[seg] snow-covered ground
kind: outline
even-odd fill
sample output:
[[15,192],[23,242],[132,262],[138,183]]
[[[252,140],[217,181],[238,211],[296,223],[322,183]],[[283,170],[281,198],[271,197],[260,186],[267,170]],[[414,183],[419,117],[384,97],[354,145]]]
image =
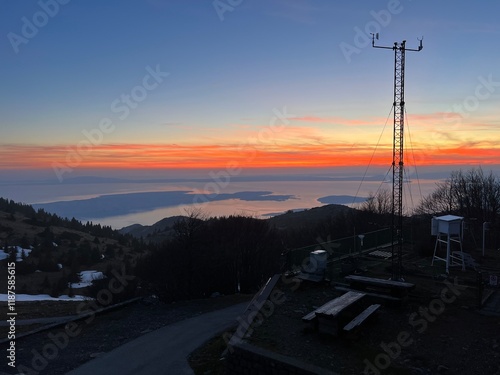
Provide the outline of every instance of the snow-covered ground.
[[[16,250],[16,261],[19,262],[23,260],[22,258],[22,254],[24,250],[24,252],[26,257],[30,254],[32,250],[30,249],[24,249],[18,246],[15,246]],[[3,260],[8,258],[9,254],[3,250],[0,250],[0,260]]]
[[87,271],[83,271],[79,272],[80,282],[76,283],[72,283],[71,286],[74,289],[87,287],[91,285],[93,280],[103,278],[105,277],[103,273],[99,271],[93,270],[89,270]]
[[[70,297],[67,295],[62,295],[56,298],[52,297],[47,294],[30,295],[28,294],[16,294],[16,302],[29,301],[82,301],[90,299],[84,296],[76,295],[74,297]],[[7,294],[0,294],[0,301],[5,302],[7,301]]]

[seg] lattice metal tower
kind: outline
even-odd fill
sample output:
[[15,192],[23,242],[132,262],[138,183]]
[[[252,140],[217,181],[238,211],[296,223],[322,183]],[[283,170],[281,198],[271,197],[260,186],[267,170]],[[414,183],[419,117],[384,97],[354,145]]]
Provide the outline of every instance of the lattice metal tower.
[[393,151],[392,170],[393,174],[392,187],[392,280],[402,280],[402,276],[403,218],[403,194],[404,172],[404,129],[405,107],[404,93],[405,67],[405,51],[421,51],[423,47],[421,38],[418,49],[407,49],[405,39],[400,43],[395,42],[392,47],[375,45],[375,39],[378,39],[378,34],[372,34],[372,47],[376,48],[391,49],[394,51],[394,92],[393,111],[394,117],[393,140]]

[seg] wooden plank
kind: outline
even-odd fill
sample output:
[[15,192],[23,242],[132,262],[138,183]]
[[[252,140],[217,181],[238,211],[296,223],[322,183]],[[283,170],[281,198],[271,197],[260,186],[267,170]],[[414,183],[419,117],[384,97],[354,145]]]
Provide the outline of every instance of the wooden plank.
[[336,303],[337,298],[336,298],[332,300],[331,300],[325,304],[311,312],[302,318],[303,321],[310,321],[312,320],[316,317],[316,313],[328,308],[332,306]]
[[363,297],[365,293],[354,291],[348,291],[347,293],[328,302],[306,315],[301,319],[304,321],[311,321],[316,318],[316,314],[323,314],[331,316],[335,316],[344,309],[350,305],[354,303]]
[[272,291],[281,277],[281,274],[276,274],[271,277],[268,280],[254,296],[248,305],[244,313],[246,315],[254,311],[256,306],[262,306],[263,302],[268,299]]
[[316,315],[315,311],[313,311],[309,313],[303,317],[302,318],[303,321],[305,322],[312,321],[315,317],[316,319]]
[[335,302],[334,304],[325,306],[324,308],[321,308],[316,311],[316,314],[320,314],[327,315],[331,317],[335,317],[341,312],[349,306],[355,303],[366,295],[362,292],[350,291],[335,299],[333,302]]
[[364,293],[354,291],[350,291],[334,300],[335,304],[325,306],[324,308],[316,312],[317,320],[317,328],[320,333],[329,334],[336,336],[342,328],[348,322],[362,310],[361,300],[366,296]]
[[372,305],[371,305],[360,314],[357,316],[350,322],[345,326],[343,330],[348,332],[354,329],[359,326],[365,321],[380,308],[381,304],[374,304]]
[[[382,294],[364,291],[361,293],[363,293],[367,296],[377,298],[393,301],[401,302],[401,298],[391,296]],[[336,285],[335,289],[341,291],[353,291],[353,289],[347,287],[337,286]]]
[[379,286],[383,286],[392,288],[403,289],[413,289],[415,286],[415,284],[404,282],[392,280],[386,280],[375,278],[368,277],[364,276],[350,275],[344,278],[351,283],[357,283],[369,285]]
[[238,329],[238,334],[234,334],[231,339],[228,345],[231,346],[236,342],[244,337],[252,325],[264,303],[269,297],[271,293],[274,289],[281,277],[281,274],[274,274],[259,291],[248,305],[242,316],[240,321],[248,323],[249,324],[240,325],[243,330]]
[[415,284],[399,281],[382,279],[363,276],[350,275],[345,277],[345,279],[351,282],[355,281],[356,282],[371,285],[387,286],[397,288],[407,289],[411,289],[415,287]]

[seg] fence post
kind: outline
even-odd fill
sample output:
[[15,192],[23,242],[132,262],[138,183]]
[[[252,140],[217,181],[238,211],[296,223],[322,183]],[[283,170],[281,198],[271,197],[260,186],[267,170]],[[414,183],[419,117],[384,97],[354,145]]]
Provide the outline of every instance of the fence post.
[[477,307],[480,308],[482,307],[482,300],[484,284],[483,285],[482,272],[478,270],[477,275]]

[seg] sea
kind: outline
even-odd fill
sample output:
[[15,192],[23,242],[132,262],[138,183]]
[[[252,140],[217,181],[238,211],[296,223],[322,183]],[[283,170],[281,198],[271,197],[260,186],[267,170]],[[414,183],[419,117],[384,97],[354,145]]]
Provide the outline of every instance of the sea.
[[[368,172],[360,167],[356,170],[287,170],[273,173],[269,171],[232,175],[228,173],[204,171],[188,175],[180,173],[169,172],[168,177],[142,173],[86,174],[69,178],[62,182],[52,178],[41,177],[33,178],[26,177],[0,178],[0,196],[18,202],[27,203],[62,216],[109,226],[118,229],[134,224],[151,225],[166,217],[199,213],[206,217],[217,216],[244,215],[259,218],[265,218],[290,211],[297,211],[333,203],[359,207],[369,195],[383,189],[391,191],[392,187],[392,175],[389,170]],[[409,212],[419,204],[422,198],[433,192],[439,182],[444,180],[450,174],[440,171],[424,171],[420,175],[413,173],[404,183],[404,208]]]

